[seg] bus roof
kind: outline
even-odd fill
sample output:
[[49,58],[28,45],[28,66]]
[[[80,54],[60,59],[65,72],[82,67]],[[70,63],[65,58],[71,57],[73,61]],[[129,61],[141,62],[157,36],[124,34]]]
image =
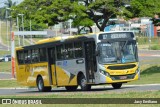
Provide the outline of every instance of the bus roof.
[[[82,37],[87,37],[88,36],[89,37],[90,36],[102,34],[106,33],[110,33],[121,32],[133,32],[131,31],[110,31],[106,32],[102,32],[92,33],[82,35],[72,36],[59,36],[51,38],[44,39],[40,40],[34,44],[36,45],[46,43],[60,41],[61,41],[68,39],[66,40],[71,39]],[[26,46],[19,46],[21,47],[16,47],[16,50],[22,50],[25,48],[22,48]]]

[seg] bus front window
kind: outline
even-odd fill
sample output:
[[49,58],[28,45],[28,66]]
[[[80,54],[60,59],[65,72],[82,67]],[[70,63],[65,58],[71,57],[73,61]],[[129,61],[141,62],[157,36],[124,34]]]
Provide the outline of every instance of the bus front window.
[[100,44],[100,45],[99,49],[100,47],[99,52],[100,50],[99,57],[99,62],[102,63],[111,63],[117,61],[116,54],[114,49],[112,45],[113,44],[107,43],[104,43]]
[[136,42],[132,41],[120,41],[120,42],[104,43],[100,43],[99,47],[98,51],[99,49],[99,63],[105,64],[106,63],[125,63],[138,61],[137,60],[136,54],[137,56],[136,47]]

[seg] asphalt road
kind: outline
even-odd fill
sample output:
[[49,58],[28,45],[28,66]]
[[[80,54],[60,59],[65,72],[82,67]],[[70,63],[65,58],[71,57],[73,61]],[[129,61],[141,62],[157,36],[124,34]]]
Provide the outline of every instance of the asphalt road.
[[[77,91],[73,91],[70,93],[75,93],[73,92],[79,93],[83,92],[84,93],[92,93],[96,92],[94,93],[101,92],[118,92],[116,93],[135,91],[133,92],[138,91],[138,92],[143,91],[143,92],[146,91],[155,91],[160,90],[160,84],[152,84],[148,85],[125,85],[121,87],[123,88],[119,89],[114,89],[110,86],[109,85],[105,86],[93,86],[91,91],[81,91],[79,87]],[[69,92],[64,89],[66,88],[52,88],[52,91],[50,92],[40,92],[36,89],[38,88],[22,89],[21,88],[13,89],[15,88],[11,89],[6,88],[2,89],[1,87],[0,91],[0,95],[25,95],[30,96],[32,95],[33,96],[46,94],[45,95],[53,94],[62,95],[65,93],[67,93]]]
[[0,50],[8,50],[8,47],[0,43]]
[[11,79],[12,77],[11,73],[0,72],[0,80],[3,79],[3,80],[6,79]]
[[141,65],[153,65],[160,64],[160,51],[156,50],[148,50],[150,51],[146,50],[140,50],[138,51],[139,57],[140,66]]

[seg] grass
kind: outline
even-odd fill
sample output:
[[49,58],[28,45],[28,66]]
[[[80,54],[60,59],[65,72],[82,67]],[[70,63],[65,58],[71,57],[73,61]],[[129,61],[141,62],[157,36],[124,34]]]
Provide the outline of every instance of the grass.
[[127,83],[128,84],[159,84],[160,70],[160,65],[149,65],[151,66],[147,65],[145,65],[141,66],[140,80],[134,81]]
[[11,51],[0,50],[0,56],[3,56],[7,54],[11,54]]
[[13,87],[21,87],[17,82],[16,80],[0,80],[0,88],[3,88],[10,87],[8,88]]
[[11,72],[11,62],[10,61],[8,62],[0,62],[0,72]]
[[[8,44],[10,48],[10,43],[11,45],[10,41],[11,43],[10,39],[11,41],[10,30],[9,23],[11,22],[8,22],[8,38],[7,35],[7,29],[6,22],[4,21],[2,21],[2,33],[1,34],[3,35],[0,35],[2,39],[3,43],[4,44],[8,46]],[[19,42],[19,40],[17,35],[15,35],[15,45],[16,47],[19,46],[18,40]],[[27,40],[29,39],[25,39],[24,44],[26,45],[30,45],[29,41]],[[14,25],[13,27],[13,31],[16,31],[17,29]],[[22,38],[20,41],[22,42]],[[22,46],[22,43],[21,44]]]
[[151,50],[160,50],[160,45],[153,45],[152,47],[151,45]]

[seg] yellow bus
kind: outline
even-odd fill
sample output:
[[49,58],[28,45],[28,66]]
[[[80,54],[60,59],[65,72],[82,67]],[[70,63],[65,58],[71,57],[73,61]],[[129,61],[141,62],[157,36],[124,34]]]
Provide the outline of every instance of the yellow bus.
[[79,85],[83,91],[90,90],[92,85],[110,84],[116,89],[121,88],[122,84],[132,81],[140,79],[140,74],[137,50],[136,40],[133,32],[115,31],[111,32],[103,32],[95,34],[90,34],[82,36],[71,36],[63,38],[64,37],[58,37],[47,39],[41,40],[33,45],[21,47],[16,47],[16,73],[17,81],[21,84],[27,86],[37,86],[39,91],[51,91],[51,87],[54,86],[61,87],[65,87],[67,91],[72,91],[76,90]]

